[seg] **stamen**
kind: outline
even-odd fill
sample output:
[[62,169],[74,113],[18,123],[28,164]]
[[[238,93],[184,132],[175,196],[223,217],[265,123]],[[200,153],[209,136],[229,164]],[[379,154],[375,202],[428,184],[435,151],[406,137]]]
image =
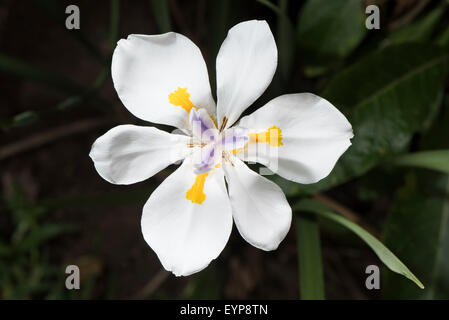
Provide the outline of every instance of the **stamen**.
[[206,145],[208,144],[204,142],[194,142],[192,143],[187,143],[187,148],[201,147],[200,148],[207,146]]
[[[222,157],[223,161],[227,161],[227,162],[231,163],[232,166],[234,166],[234,164],[231,160],[228,152],[223,151],[222,153]],[[233,151],[235,150],[232,150],[232,152],[235,156],[235,153]]]
[[222,132],[224,129],[228,121],[228,119],[229,118],[225,117],[224,116],[223,121],[220,127],[219,132]]

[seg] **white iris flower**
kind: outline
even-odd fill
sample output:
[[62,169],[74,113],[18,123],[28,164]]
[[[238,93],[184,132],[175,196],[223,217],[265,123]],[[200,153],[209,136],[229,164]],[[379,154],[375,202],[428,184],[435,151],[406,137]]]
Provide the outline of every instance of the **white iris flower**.
[[315,183],[329,174],[338,159],[351,144],[352,127],[345,117],[328,101],[310,93],[284,95],[274,99],[233,126],[240,116],[265,90],[271,81],[277,65],[277,48],[268,23],[254,20],[240,23],[230,29],[221,47],[216,61],[217,81],[217,106],[212,97],[206,65],[198,47],[184,36],[173,32],[160,35],[133,35],[119,41],[113,55],[112,64],[112,76],[117,93],[126,108],[137,117],[150,122],[174,126],[182,130],[180,134],[168,133],[155,128],[130,125],[118,125],[96,140],[90,153],[99,175],[113,184],[132,184],[149,178],[172,163],[183,160],[182,164],[153,192],[144,207],[141,223],[144,238],[158,256],[164,268],[179,276],[186,276],[204,269],[224,248],[231,233],[233,221],[242,237],[255,247],[265,250],[275,250],[285,237],[291,225],[292,211],[281,189],[274,183],[248,168],[241,160],[260,163],[286,179],[305,184]]

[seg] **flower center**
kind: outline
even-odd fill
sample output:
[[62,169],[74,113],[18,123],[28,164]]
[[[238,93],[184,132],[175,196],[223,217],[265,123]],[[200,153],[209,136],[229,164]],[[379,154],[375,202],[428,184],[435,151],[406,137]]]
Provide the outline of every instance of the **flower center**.
[[199,149],[192,154],[194,171],[196,175],[195,180],[192,186],[186,193],[186,199],[193,203],[202,204],[206,199],[206,194],[204,190],[206,179],[211,171],[220,166],[222,161],[229,161],[232,165],[231,154],[236,154],[242,152],[247,148],[248,144],[257,143],[266,143],[272,147],[279,147],[283,145],[281,129],[276,126],[272,126],[265,131],[259,132],[250,132],[248,129],[240,127],[233,127],[223,130],[218,130],[214,121],[208,114],[205,109],[197,109],[191,107],[189,117],[192,134],[192,142],[187,146]]

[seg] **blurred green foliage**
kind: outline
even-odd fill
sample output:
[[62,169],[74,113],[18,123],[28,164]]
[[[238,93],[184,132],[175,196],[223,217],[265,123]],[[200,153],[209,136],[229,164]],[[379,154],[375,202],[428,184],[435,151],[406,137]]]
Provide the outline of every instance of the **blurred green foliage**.
[[377,239],[368,232],[356,224],[344,217],[333,212],[331,208],[313,200],[305,199],[296,203],[295,208],[296,210],[304,212],[311,212],[321,216],[327,219],[335,222],[347,228],[353,232],[363,240],[376,254],[383,263],[392,271],[403,275],[411,280],[420,288],[425,288],[421,282],[396,256]]
[[319,226],[315,217],[310,217],[298,215],[296,219],[297,245],[298,255],[299,277],[300,295],[302,299],[315,300],[321,300],[325,299],[322,261],[320,245],[320,239]]
[[316,76],[322,73],[329,67],[336,64],[342,59],[349,55],[363,39],[367,31],[365,27],[365,15],[362,1],[358,0],[335,0],[331,1],[323,0],[310,0],[305,3],[298,17],[297,28],[297,35],[300,59],[305,65],[305,74],[311,76]]
[[5,209],[11,221],[12,229],[11,234],[3,226],[0,238],[0,298],[5,299],[57,298],[68,298],[68,293],[64,285],[64,268],[50,262],[48,243],[64,234],[70,233],[76,230],[74,226],[60,223],[52,223],[44,221],[48,212],[46,207],[30,202],[20,188],[16,187],[11,193],[4,198]]
[[[432,1],[413,16],[410,8],[398,15],[403,1],[379,1],[381,16],[381,30],[365,29],[365,0],[307,0],[300,2],[284,0],[208,1],[205,10],[200,11],[201,2],[188,4],[177,1],[150,0],[147,4],[151,12],[150,17],[160,33],[170,31],[189,32],[174,10],[187,5],[203,14],[196,24],[206,32],[198,32],[209,68],[211,85],[215,86],[215,57],[228,29],[243,19],[267,19],[274,33],[279,52],[278,72],[269,91],[270,98],[287,93],[308,90],[325,97],[347,116],[353,126],[355,136],[351,147],[338,162],[332,173],[316,185],[297,185],[276,176],[272,177],[286,192],[297,217],[296,224],[299,287],[300,297],[306,299],[326,298],[320,233],[333,234],[347,244],[354,240],[346,235],[353,232],[368,244],[389,269],[406,276],[417,284],[424,283],[424,290],[395,273],[385,270],[382,280],[382,294],[384,298],[422,299],[449,298],[449,160],[449,99],[447,82],[449,67],[449,39],[448,0]],[[50,258],[49,249],[51,241],[73,230],[72,226],[47,221],[46,216],[52,209],[75,206],[104,207],[143,202],[152,188],[136,189],[94,196],[81,194],[73,198],[47,199],[44,206],[29,202],[19,189],[4,197],[5,209],[11,221],[10,226],[0,226],[0,298],[73,298],[63,287],[63,272]],[[0,121],[2,130],[12,135],[16,127],[23,127],[78,107],[92,105],[105,116],[110,116],[113,103],[98,93],[109,78],[110,59],[116,40],[121,37],[120,24],[122,3],[117,0],[110,2],[109,28],[104,37],[105,48],[99,48],[82,32],[67,32],[103,67],[93,83],[80,85],[56,72],[36,66],[0,51],[0,72],[42,84],[68,95],[59,104],[37,112],[32,106],[26,111]],[[375,217],[375,228],[381,228],[384,245],[357,224],[342,216],[338,209],[325,207],[307,198],[322,192],[345,196],[354,183],[358,190],[349,194],[349,207],[365,202],[374,207],[379,198],[388,198],[389,204],[384,216]],[[178,298],[199,299],[224,297],[224,271],[213,264],[208,269],[190,278]],[[33,7],[46,15],[56,26],[63,27],[61,4],[53,0],[32,0]],[[174,298],[173,294],[161,290],[149,296],[153,298]],[[95,285],[94,278],[80,297],[89,298]],[[266,101],[265,94],[259,101]]]
[[[438,171],[431,171],[427,169],[411,169],[406,171],[406,181],[403,187],[398,190],[396,197],[384,230],[384,240],[389,246],[406,259],[407,264],[417,270],[427,285],[425,290],[417,290],[402,282],[391,274],[386,274],[386,287],[384,293],[385,298],[422,299],[449,299],[449,176],[447,170],[440,170],[443,164],[446,168],[449,164],[446,153],[440,155],[441,151],[422,151],[417,158],[415,153],[408,161],[406,165],[434,169]],[[431,150],[439,148],[449,148],[448,130],[449,116],[449,101],[446,102],[441,111],[441,117],[436,120],[434,125],[420,140],[420,149],[425,150]],[[432,154],[432,158],[422,157],[428,153]]]

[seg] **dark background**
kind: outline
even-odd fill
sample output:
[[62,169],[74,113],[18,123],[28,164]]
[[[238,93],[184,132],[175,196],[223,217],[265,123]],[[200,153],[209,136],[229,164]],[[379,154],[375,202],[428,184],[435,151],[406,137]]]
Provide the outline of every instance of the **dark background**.
[[[298,287],[298,252],[294,225],[277,251],[265,252],[252,247],[241,238],[235,228],[224,251],[207,269],[192,276],[177,278],[165,271],[153,251],[148,247],[141,234],[140,221],[142,207],[152,191],[174,168],[169,167],[147,181],[128,186],[114,186],[99,177],[88,154],[94,140],[115,125],[128,123],[146,125],[126,111],[116,94],[110,76],[110,57],[117,41],[131,33],[156,34],[172,30],[186,35],[200,47],[206,60],[214,89],[215,57],[228,29],[238,22],[251,19],[267,20],[275,36],[280,55],[277,73],[270,88],[248,112],[280,94],[311,91],[319,95],[331,80],[371,53],[382,49],[386,42],[409,43],[447,42],[448,15],[443,1],[360,1],[360,15],[365,18],[364,7],[369,3],[377,3],[381,9],[381,29],[357,32],[349,25],[347,33],[338,15],[352,12],[336,12],[324,25],[335,23],[333,30],[342,31],[337,44],[317,28],[313,40],[298,40],[298,36],[311,36],[301,30],[301,13],[307,1],[273,1],[274,9],[259,1],[119,1],[24,1],[0,0],[0,192],[0,299],[64,299],[159,298],[296,299],[300,297]],[[333,186],[309,193],[318,199],[332,205],[382,239],[419,277],[441,285],[447,294],[446,246],[441,237],[423,246],[415,246],[425,261],[436,258],[435,264],[424,266],[413,259],[415,253],[401,252],[401,241],[412,241],[414,234],[408,236],[400,228],[387,234],[385,224],[397,202],[397,195],[407,182],[408,170],[387,166],[369,168]],[[381,267],[382,263],[369,248],[349,231],[320,220],[322,254],[326,299],[433,298],[401,286],[409,280],[395,275],[389,290],[384,292],[384,277],[381,278],[381,290],[367,290],[365,268],[372,263]],[[65,266],[76,263],[81,269],[81,291],[65,290]],[[81,30],[65,29],[65,7],[70,4],[78,4],[81,14]],[[440,89],[439,111],[435,111],[429,123],[447,116],[447,84]],[[415,129],[406,145],[391,154],[420,150],[422,133]],[[354,95],[372,80],[369,74],[352,82]],[[302,192],[287,192],[292,188],[303,188],[282,183],[292,205]],[[438,136],[447,142],[449,121],[436,126],[442,131]],[[433,225],[419,233],[433,235],[441,229]],[[422,21],[441,7],[438,19]],[[341,50],[336,47],[352,37],[354,42]],[[380,73],[388,72],[389,66],[379,65],[374,68]],[[437,277],[432,273],[438,263],[442,263]],[[405,235],[401,240],[392,239],[392,235]],[[420,194],[426,202],[429,197],[424,192]],[[284,13],[277,12],[284,5]],[[318,52],[318,47],[329,48]],[[417,221],[411,227],[422,225]]]

